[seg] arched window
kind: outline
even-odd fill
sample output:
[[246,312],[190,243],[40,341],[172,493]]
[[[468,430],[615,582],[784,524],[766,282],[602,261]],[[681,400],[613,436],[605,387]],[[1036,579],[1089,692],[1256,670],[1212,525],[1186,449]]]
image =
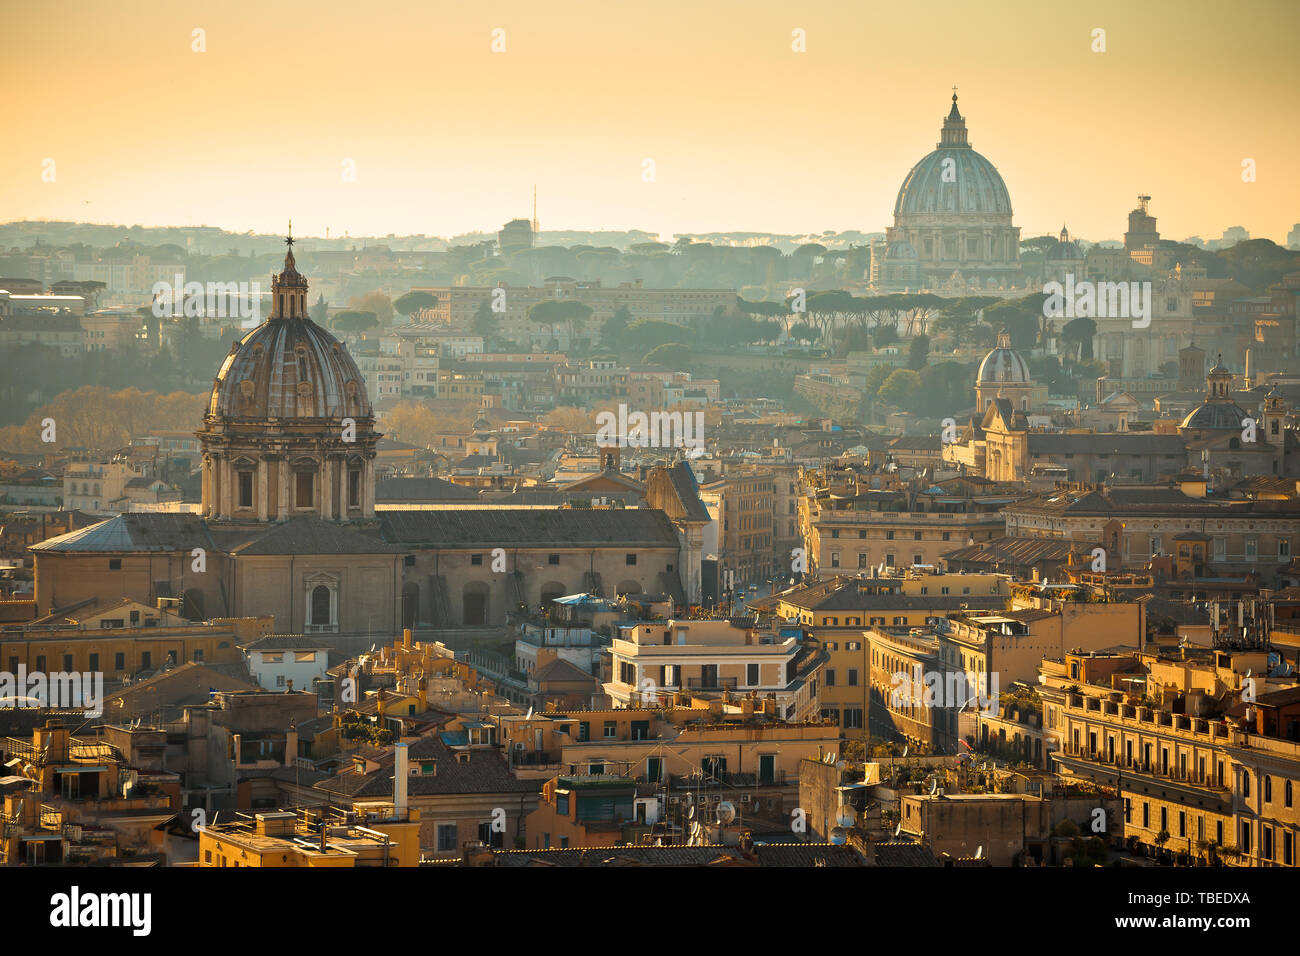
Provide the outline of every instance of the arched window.
[[331,611],[331,594],[329,588],[322,584],[315,587],[311,594],[311,618],[310,623],[314,626],[328,625],[333,623]]

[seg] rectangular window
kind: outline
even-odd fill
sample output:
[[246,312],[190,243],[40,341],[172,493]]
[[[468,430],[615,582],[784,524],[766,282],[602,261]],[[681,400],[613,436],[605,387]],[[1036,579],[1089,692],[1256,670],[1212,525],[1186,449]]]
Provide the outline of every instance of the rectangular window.
[[350,470],[348,474],[348,501],[349,507],[355,508],[360,506],[360,472],[356,470]]
[[1252,563],[1258,559],[1258,539],[1253,536],[1249,536],[1244,539],[1245,553],[1245,560]]
[[558,566],[560,562],[560,556],[557,554],[548,555],[548,565],[553,566]]
[[617,721],[605,721],[603,727],[604,737],[607,739],[612,739],[617,737]]
[[125,670],[125,654],[120,652],[114,654],[114,667],[116,671],[121,671]]
[[628,566],[635,566],[637,563],[637,555],[634,553],[628,553],[625,557],[625,564]]
[[755,663],[751,663],[747,665],[747,684],[752,687],[760,684],[760,665]]
[[858,670],[855,668],[848,668],[848,686],[858,686]]
[[295,477],[295,486],[296,490],[295,507],[300,508],[309,508],[314,506],[314,475],[309,472],[298,472]]
[[457,837],[458,829],[456,824],[438,824],[436,829],[437,837],[437,850],[440,852],[450,852],[457,850]]
[[833,669],[827,669],[825,672],[825,686],[830,687],[836,686],[836,671]]
[[110,570],[117,570],[121,569],[121,559],[110,559],[109,564]]
[[93,673],[98,672],[99,668],[99,653],[91,653],[89,656],[89,670]]
[[238,486],[239,508],[253,508],[253,473],[250,471],[240,471],[238,474]]
[[483,562],[483,554],[475,554],[471,556],[471,562],[472,566],[481,566]]

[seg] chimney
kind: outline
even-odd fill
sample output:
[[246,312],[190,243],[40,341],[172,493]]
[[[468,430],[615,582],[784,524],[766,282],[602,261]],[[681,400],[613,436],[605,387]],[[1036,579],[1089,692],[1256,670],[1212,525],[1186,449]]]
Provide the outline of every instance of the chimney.
[[409,772],[408,765],[408,743],[398,743],[395,747],[394,780],[394,804],[395,816],[400,818],[405,815],[407,808],[407,799]]
[[407,650],[411,650],[412,636],[412,629],[408,628],[403,628],[403,648]]
[[298,747],[298,735],[295,724],[290,726],[286,734],[285,753],[285,766],[291,766],[296,762]]

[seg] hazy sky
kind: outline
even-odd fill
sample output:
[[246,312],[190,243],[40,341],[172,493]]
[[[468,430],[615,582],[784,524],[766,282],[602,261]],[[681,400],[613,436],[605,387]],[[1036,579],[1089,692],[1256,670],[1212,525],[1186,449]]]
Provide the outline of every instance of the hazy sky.
[[[890,223],[897,190],[909,168],[934,147],[955,84],[975,148],[994,162],[1006,180],[1023,237],[1069,227],[1085,239],[1119,238],[1138,192],[1148,192],[1164,238],[1217,237],[1232,224],[1280,242],[1300,216],[1298,2],[969,2],[819,2],[794,11],[789,0],[662,0],[652,3],[401,0],[395,2],[134,0],[126,3],[50,1],[9,6],[0,78],[6,93],[6,146],[0,153],[0,219],[51,218],[147,225],[213,225],[236,230],[279,231],[291,216],[299,234],[457,234],[529,215],[535,182],[542,229],[640,228],[654,232],[880,230]],[[1242,159],[1256,160],[1257,182],[1242,182]],[[492,53],[493,28],[505,29],[505,53]],[[794,29],[806,30],[806,53],[792,52]],[[1106,52],[1092,53],[1094,28],[1105,29]],[[192,52],[194,29],[205,30],[206,53]],[[55,182],[42,182],[43,162],[54,159]],[[655,182],[642,181],[645,159],[655,163]],[[355,162],[355,182],[343,181],[344,160]]]

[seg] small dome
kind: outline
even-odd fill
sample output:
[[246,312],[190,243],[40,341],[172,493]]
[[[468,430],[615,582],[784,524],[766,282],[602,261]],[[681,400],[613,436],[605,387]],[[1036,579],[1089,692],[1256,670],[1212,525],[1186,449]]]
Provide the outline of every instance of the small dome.
[[904,240],[896,240],[889,243],[886,254],[886,259],[918,259],[918,253],[912,244]]
[[998,338],[998,346],[989,352],[979,366],[976,379],[976,385],[993,384],[1027,384],[1033,382],[1027,364],[1017,351],[1011,348],[1009,331],[1003,329]]
[[1077,243],[1071,240],[1067,230],[1063,227],[1057,242],[1047,253],[1045,257],[1046,261],[1080,261],[1085,258]]
[[1219,401],[1217,402],[1207,402],[1194,409],[1181,423],[1180,428],[1191,429],[1229,430],[1238,432],[1242,430],[1244,420],[1248,417],[1245,411],[1234,403]]

